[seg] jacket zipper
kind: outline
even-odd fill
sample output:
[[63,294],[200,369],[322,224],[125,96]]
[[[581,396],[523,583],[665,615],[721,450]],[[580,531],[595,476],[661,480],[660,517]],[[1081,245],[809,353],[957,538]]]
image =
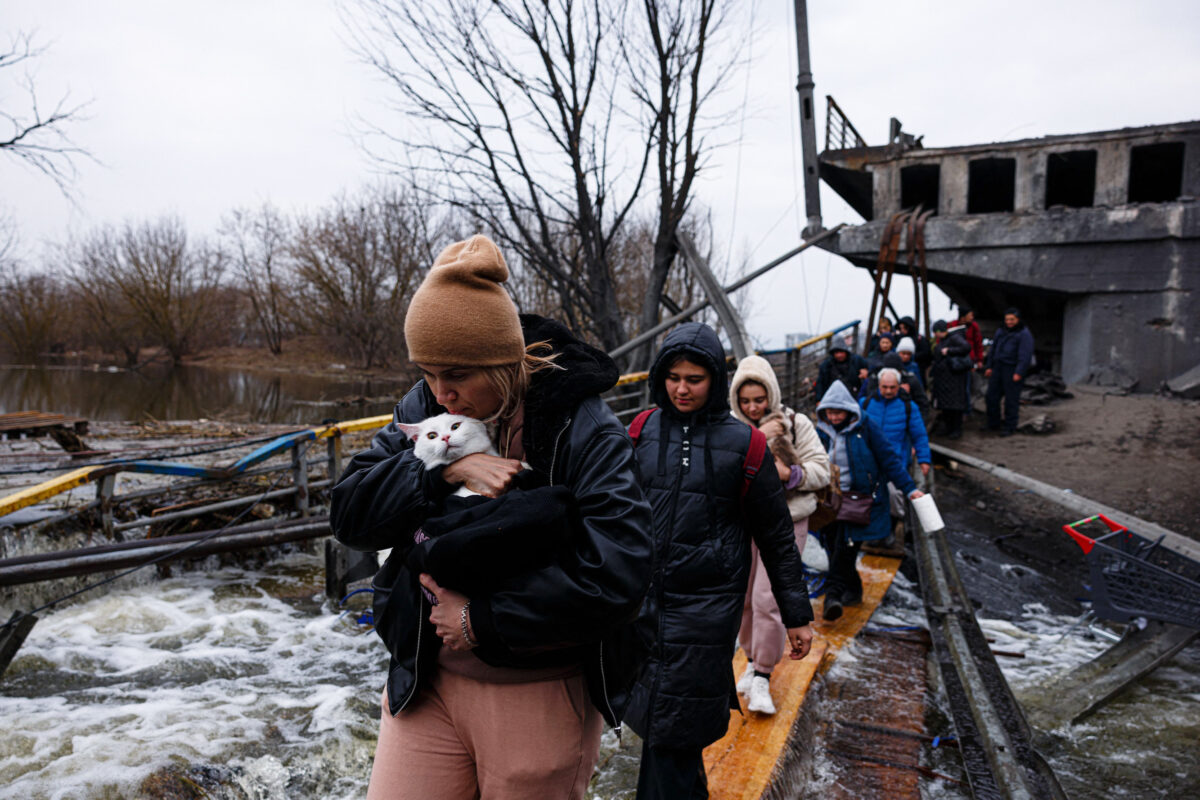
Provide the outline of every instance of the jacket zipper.
[[419,597],[419,604],[417,642],[416,651],[414,659],[413,682],[411,689],[398,708],[392,710],[392,716],[395,717],[406,707],[411,700],[418,686],[420,650],[423,629],[424,611],[424,607],[425,601],[423,597]]
[[622,724],[612,708],[607,689],[607,684],[604,667],[603,646],[603,639],[599,644],[599,663],[602,691],[610,717],[615,721],[614,730],[620,742],[622,730]]
[[[657,609],[656,632],[656,653],[660,667],[656,670],[648,705],[651,710],[655,707],[657,693],[665,666],[661,637],[663,629],[665,588],[663,584],[661,565],[664,560],[656,552],[655,557],[657,570],[655,576]],[[683,467],[685,460],[690,457],[690,436],[691,424],[683,425],[681,437],[681,461],[677,465],[677,470],[670,513],[671,529],[664,548],[668,551],[674,534],[678,501],[683,479]],[[660,422],[660,437],[670,435],[665,426]],[[652,735],[652,730],[647,730],[647,742]]]
[[558,449],[562,435],[565,433],[572,421],[569,416],[560,430],[555,439],[549,473],[549,485],[554,486],[554,471],[556,464]]
[[[622,729],[621,722],[612,708],[607,687],[607,682],[604,668],[603,647],[602,639],[599,644],[598,654],[602,693],[610,716],[615,722],[614,729],[620,741]],[[558,449],[562,436],[570,426],[571,418],[568,418],[556,437],[554,445],[549,473],[550,485],[554,486],[554,470],[556,465]]]

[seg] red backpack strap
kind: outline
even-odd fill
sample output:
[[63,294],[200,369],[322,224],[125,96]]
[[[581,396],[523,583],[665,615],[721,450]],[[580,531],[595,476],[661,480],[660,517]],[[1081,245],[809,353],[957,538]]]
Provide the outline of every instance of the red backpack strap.
[[744,498],[758,473],[767,448],[767,441],[765,436],[758,428],[752,428],[750,443],[743,464],[744,479],[739,498]]
[[651,408],[642,411],[633,419],[628,428],[628,433],[636,446],[642,430],[646,422],[652,414],[658,408]]

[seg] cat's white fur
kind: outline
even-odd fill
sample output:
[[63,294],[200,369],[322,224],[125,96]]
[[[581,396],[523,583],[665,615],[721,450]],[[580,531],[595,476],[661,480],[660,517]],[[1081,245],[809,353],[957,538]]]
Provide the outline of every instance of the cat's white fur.
[[[498,455],[487,425],[480,421],[466,416],[444,413],[426,419],[416,424],[396,423],[414,444],[414,454],[428,468],[449,464],[468,455],[479,453]],[[461,497],[473,496],[479,494],[462,485],[454,494]]]

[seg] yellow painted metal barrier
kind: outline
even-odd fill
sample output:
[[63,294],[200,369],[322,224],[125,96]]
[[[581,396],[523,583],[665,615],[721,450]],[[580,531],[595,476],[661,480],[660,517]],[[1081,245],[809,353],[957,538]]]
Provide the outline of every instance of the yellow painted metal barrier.
[[107,475],[123,472],[130,472],[212,478],[216,479],[233,477],[254,464],[302,441],[326,439],[353,432],[381,428],[392,421],[392,415],[381,415],[322,426],[284,435],[258,448],[254,452],[225,468],[206,468],[167,462],[141,461],[122,461],[80,468],[0,498],[0,517],[58,495]]

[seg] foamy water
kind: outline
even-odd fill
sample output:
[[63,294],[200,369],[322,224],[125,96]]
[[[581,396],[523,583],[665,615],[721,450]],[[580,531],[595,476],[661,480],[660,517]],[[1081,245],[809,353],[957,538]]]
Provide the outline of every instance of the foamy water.
[[[40,619],[0,686],[0,798],[119,798],[135,796],[145,780],[167,769],[201,783],[211,798],[361,798],[365,792],[378,724],[378,700],[388,661],[381,642],[322,598],[323,565],[316,555],[294,555],[256,571],[227,569],[113,590]],[[1184,796],[1200,775],[1200,657],[1195,646],[1090,719],[1053,733],[1042,748],[1071,796],[1151,797]],[[1038,692],[1043,681],[1100,653],[1108,643],[1031,603],[1018,619],[980,621],[994,649],[1025,653],[1025,658],[998,658],[1017,696]],[[641,743],[627,733],[620,744],[610,731],[604,737],[594,798],[631,798]],[[918,588],[900,574],[869,624],[879,627],[926,624]],[[843,649],[827,678],[866,678],[882,665],[872,663],[872,646],[865,640]],[[819,794],[839,777],[832,762],[817,750],[806,795]],[[922,779],[923,796],[939,800],[966,797],[963,787]],[[926,765],[952,774],[957,753],[943,749],[926,755]],[[949,720],[930,718],[931,733],[949,732]]]
[[387,662],[381,642],[334,612],[319,595],[320,561],[315,556],[295,555],[257,572],[225,569],[112,592],[48,615],[36,625],[0,686],[0,787],[4,797],[36,798],[131,797],[145,778],[171,764],[179,769],[219,767],[220,782],[253,797],[360,797],[364,794],[377,726],[378,700]]

